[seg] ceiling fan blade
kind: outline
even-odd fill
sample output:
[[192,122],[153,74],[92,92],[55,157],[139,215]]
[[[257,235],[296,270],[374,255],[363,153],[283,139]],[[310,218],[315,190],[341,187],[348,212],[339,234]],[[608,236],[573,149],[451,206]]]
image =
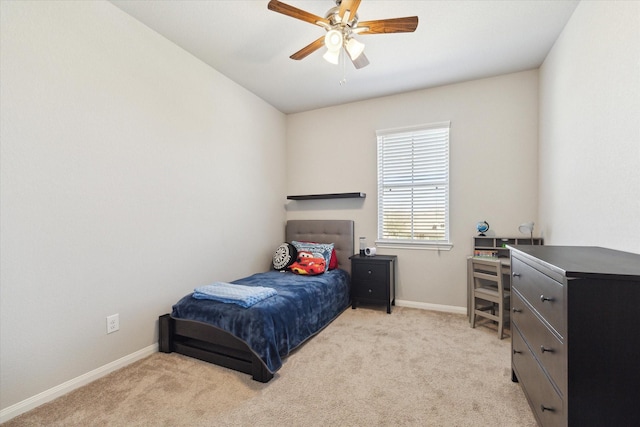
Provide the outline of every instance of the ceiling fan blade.
[[304,58],[315,51],[324,46],[324,35],[313,42],[303,48],[297,52],[290,56],[290,58],[296,60],[300,60]]
[[412,32],[416,30],[418,23],[418,16],[411,16],[413,17],[396,18],[379,20],[359,22],[357,28],[368,27],[368,30],[360,32],[359,34],[378,34],[393,33]]
[[360,4],[361,0],[342,0],[340,5],[339,16],[344,23],[344,16],[347,10],[350,11],[349,18],[348,16],[347,22],[349,22],[355,17],[358,8]]
[[303,21],[318,25],[317,22],[322,22],[329,26],[329,21],[326,19],[316,15],[297,8],[281,2],[277,0],[271,0],[268,4],[268,9]]
[[369,61],[367,57],[366,57],[364,53],[361,53],[356,59],[352,59],[352,62],[356,69],[359,69],[369,65]]

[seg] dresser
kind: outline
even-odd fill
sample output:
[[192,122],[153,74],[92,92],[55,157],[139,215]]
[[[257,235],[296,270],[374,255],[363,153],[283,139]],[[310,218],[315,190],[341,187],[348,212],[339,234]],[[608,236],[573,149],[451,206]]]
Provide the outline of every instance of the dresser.
[[355,309],[357,302],[363,302],[377,304],[384,304],[387,308],[387,313],[391,314],[391,308],[395,303],[396,266],[397,260],[397,256],[382,255],[368,256],[353,255],[351,258],[351,286],[352,308]]
[[512,380],[520,383],[540,426],[636,426],[640,421],[640,255],[596,247],[552,246],[512,246],[511,251],[512,290],[511,297],[512,344]]

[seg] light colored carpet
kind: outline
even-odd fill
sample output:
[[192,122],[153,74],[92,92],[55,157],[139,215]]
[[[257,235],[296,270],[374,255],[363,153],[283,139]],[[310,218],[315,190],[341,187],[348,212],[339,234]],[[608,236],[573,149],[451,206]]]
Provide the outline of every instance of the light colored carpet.
[[391,315],[378,308],[348,309],[323,331],[287,358],[282,368],[269,384],[254,382],[249,376],[176,354],[155,354],[5,423],[3,427],[32,426],[344,426],[536,426],[535,421],[519,385],[511,381],[510,358],[510,339],[498,340],[495,330],[485,327],[471,329],[465,316],[400,307],[396,307]]

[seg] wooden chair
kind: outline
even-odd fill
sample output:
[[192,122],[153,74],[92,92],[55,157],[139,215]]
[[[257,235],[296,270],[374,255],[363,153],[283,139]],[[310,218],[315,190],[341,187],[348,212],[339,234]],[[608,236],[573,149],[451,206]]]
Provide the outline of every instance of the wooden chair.
[[498,336],[501,340],[504,335],[504,324],[509,312],[510,291],[506,289],[503,277],[502,262],[498,259],[492,259],[472,258],[472,263],[473,283],[471,299],[471,327],[475,329],[476,316],[484,317],[498,323]]

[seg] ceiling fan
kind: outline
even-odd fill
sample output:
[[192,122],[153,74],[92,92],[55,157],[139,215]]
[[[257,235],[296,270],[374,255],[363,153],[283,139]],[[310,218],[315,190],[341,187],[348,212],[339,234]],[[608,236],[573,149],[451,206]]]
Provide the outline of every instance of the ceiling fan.
[[276,0],[269,0],[268,9],[294,18],[320,26],[326,30],[326,34],[290,56],[291,59],[300,60],[324,46],[328,49],[323,56],[329,63],[338,64],[340,52],[343,47],[357,70],[369,64],[368,60],[364,53],[364,45],[355,39],[354,35],[379,34],[413,32],[418,26],[418,17],[416,16],[359,22],[357,10],[362,0],[335,0],[336,6],[329,9],[324,18]]

